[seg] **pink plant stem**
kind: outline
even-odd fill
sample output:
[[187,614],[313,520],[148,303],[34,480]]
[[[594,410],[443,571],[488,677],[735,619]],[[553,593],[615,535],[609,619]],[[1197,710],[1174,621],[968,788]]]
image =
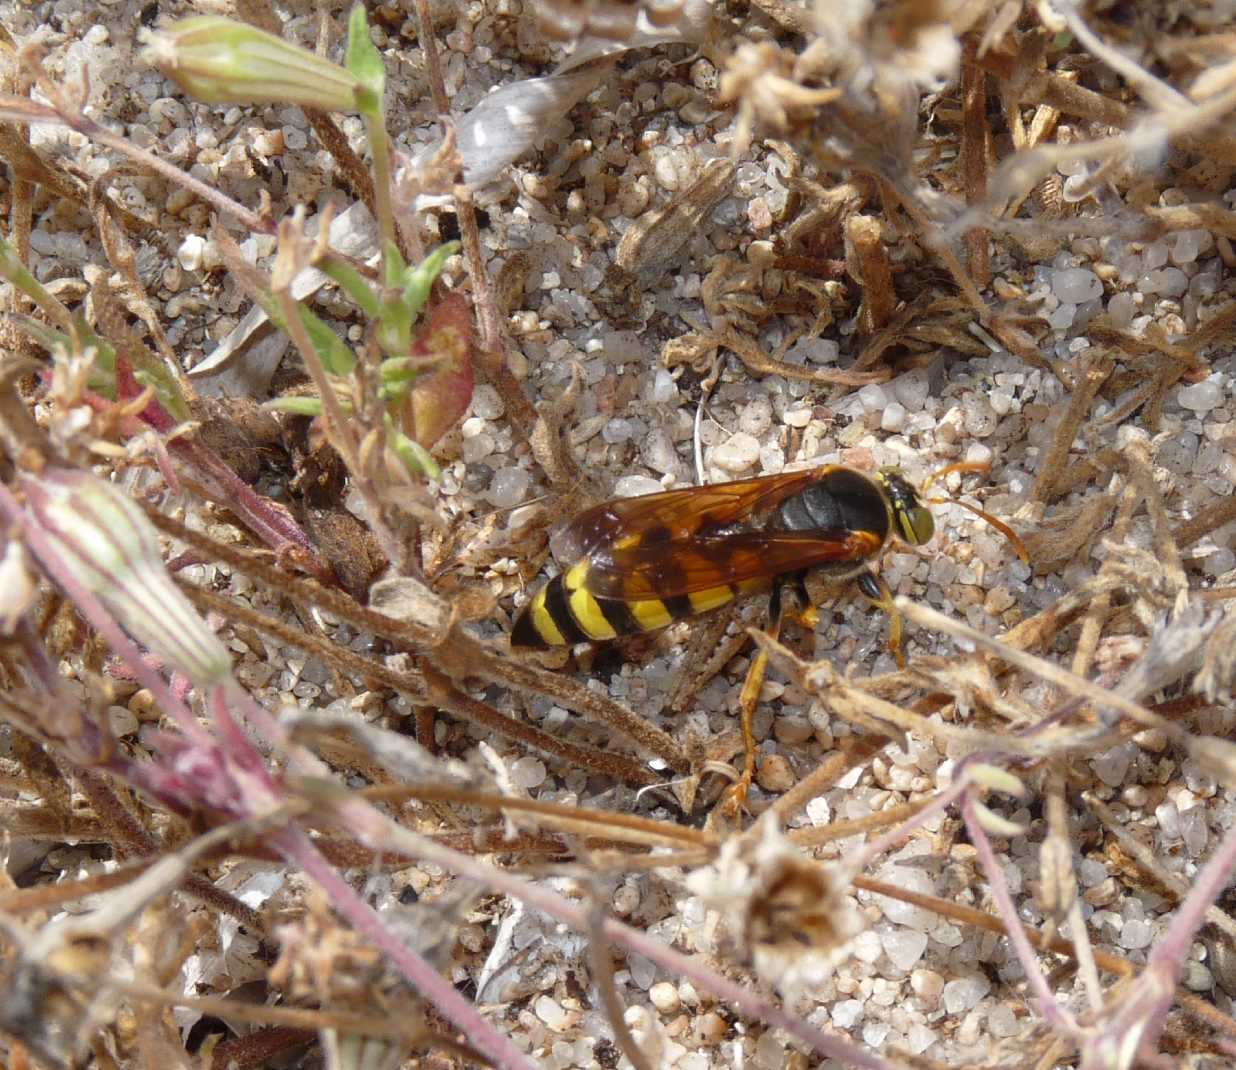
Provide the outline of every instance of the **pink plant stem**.
[[1172,1005],[1184,962],[1197,932],[1204,923],[1207,909],[1215,904],[1229,882],[1236,867],[1236,830],[1229,830],[1214,853],[1196,877],[1188,894],[1175,913],[1165,933],[1154,945],[1144,971],[1139,975],[1108,1032],[1118,1035],[1135,1028],[1144,1031],[1143,1046],[1147,1047],[1156,1040],[1163,1027],[1164,1018]]
[[974,808],[972,792],[967,791],[961,797],[961,810],[968,833],[975,847],[990,886],[992,895],[1008,936],[1014,947],[1045,1019],[1064,1040],[1078,1038],[1079,1026],[1057,1002],[1046,981],[1017,912],[994,852]]

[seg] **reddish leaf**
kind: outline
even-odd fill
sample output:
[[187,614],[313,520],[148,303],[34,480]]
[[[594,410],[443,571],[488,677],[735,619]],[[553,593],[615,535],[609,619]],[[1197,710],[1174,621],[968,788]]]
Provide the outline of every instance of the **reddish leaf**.
[[416,358],[429,358],[440,364],[440,368],[419,381],[409,397],[413,425],[404,430],[427,450],[460,419],[468,406],[474,389],[474,373],[472,357],[472,321],[470,304],[461,294],[450,294],[431,308],[413,343],[410,355]]

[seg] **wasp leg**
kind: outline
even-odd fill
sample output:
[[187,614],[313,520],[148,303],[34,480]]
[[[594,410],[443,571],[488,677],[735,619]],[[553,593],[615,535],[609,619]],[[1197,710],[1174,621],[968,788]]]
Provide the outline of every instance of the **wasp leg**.
[[[743,808],[749,788],[754,776],[757,744],[754,734],[753,721],[761,690],[765,679],[768,660],[766,651],[756,650],[740,693],[740,714],[745,753],[744,769],[739,779],[727,791],[723,809],[727,816],[733,817]],[[795,617],[813,628],[817,615],[806,594],[806,588],[802,586],[803,608],[796,610],[788,609],[784,604],[782,584],[774,583],[770,598],[768,635],[775,639],[779,639],[782,623],[788,617]],[[798,585],[802,585],[802,579],[798,576]]]
[[885,581],[869,569],[857,575],[855,583],[859,591],[873,606],[882,610],[889,615],[889,647],[900,669],[907,667],[902,648],[902,617],[895,607],[893,594]]

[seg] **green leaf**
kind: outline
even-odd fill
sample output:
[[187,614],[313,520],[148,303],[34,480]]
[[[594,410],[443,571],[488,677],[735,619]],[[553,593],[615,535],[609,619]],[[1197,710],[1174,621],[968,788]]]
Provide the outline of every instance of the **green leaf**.
[[317,417],[322,414],[322,403],[320,399],[314,396],[298,395],[288,395],[273,399],[263,404],[262,408],[285,413]]
[[388,424],[388,444],[392,450],[412,473],[425,476],[435,481],[441,478],[440,467],[424,447]]
[[360,99],[361,109],[380,120],[385,83],[385,73],[380,54],[370,38],[364,6],[358,2],[350,11],[345,65],[346,69],[363,87],[370,99]]
[[420,315],[427,301],[433,283],[441,272],[447,259],[459,250],[461,244],[457,241],[451,241],[443,244],[431,253],[419,264],[408,272],[406,280],[403,285],[403,298],[409,312],[413,319]]

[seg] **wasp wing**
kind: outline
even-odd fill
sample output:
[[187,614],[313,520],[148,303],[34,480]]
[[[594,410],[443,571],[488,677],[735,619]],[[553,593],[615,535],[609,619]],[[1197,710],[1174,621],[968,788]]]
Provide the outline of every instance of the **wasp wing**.
[[631,601],[667,598],[749,580],[772,577],[834,562],[859,561],[877,552],[882,542],[874,532],[829,529],[812,531],[743,531],[690,538],[674,542],[658,542],[593,551],[582,585],[596,597]]
[[633,537],[649,543],[681,542],[697,535],[704,529],[728,526],[772,507],[785,498],[820,478],[823,467],[698,487],[689,487],[653,494],[604,502],[581,513],[563,530],[563,545],[571,547],[571,556],[581,557]]

